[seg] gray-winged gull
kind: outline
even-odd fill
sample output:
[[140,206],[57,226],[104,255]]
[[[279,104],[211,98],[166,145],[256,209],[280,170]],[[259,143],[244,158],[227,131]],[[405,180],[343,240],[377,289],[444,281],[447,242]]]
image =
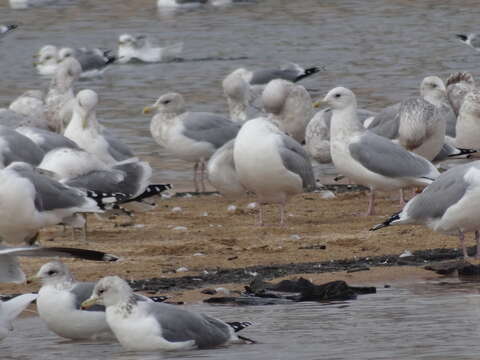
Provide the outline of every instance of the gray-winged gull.
[[81,71],[81,67],[78,61],[73,58],[69,58],[58,65],[57,71],[51,81],[50,87],[45,100],[47,107],[47,119],[50,129],[61,134],[66,126],[72,117],[73,108],[75,100],[73,86],[75,82],[79,78]]
[[280,204],[280,225],[285,225],[285,206],[287,201],[291,196],[315,189],[315,181],[311,164],[307,154],[300,144],[295,140],[281,131],[269,118],[261,117],[247,121],[241,128],[235,140],[234,149],[234,158],[235,166],[240,182],[246,189],[255,193],[260,205],[258,224],[263,226],[263,205],[269,203]]
[[476,149],[480,149],[480,90],[474,89],[465,95],[463,102],[460,108],[456,126],[456,132],[455,145],[460,148]]
[[147,63],[158,62],[171,61],[179,57],[183,50],[183,42],[180,42],[162,47],[157,47],[153,46],[149,38],[144,35],[139,35],[135,36],[128,34],[123,34],[119,36],[118,43],[118,49],[117,54],[119,63],[123,64],[133,60],[139,60]]
[[1,340],[8,336],[9,332],[13,331],[13,326],[12,322],[37,298],[37,294],[22,294],[4,302],[0,301],[0,340]]
[[131,288],[125,281],[116,276],[109,276],[101,279],[96,285],[90,298],[82,303],[83,308],[98,304],[106,306],[106,321],[123,347],[129,350],[144,351],[167,350],[179,350],[197,348],[211,348],[238,342],[253,341],[237,336],[236,332],[252,324],[245,322],[228,323],[204,314],[194,313],[174,305],[139,301],[135,298]]
[[370,230],[375,230],[392,225],[411,224],[424,225],[437,232],[459,236],[460,243],[464,256],[468,257],[464,239],[465,233],[474,231],[477,246],[476,257],[480,258],[480,215],[477,209],[480,198],[479,183],[480,171],[480,161],[454,167],[443,173],[420,194],[411,199],[406,205],[401,212],[395,214],[384,222],[375,226]]
[[63,135],[46,130],[34,127],[24,126],[20,126],[15,129],[15,131],[27,137],[43,150],[44,153],[46,154],[51,151],[58,148],[65,148],[79,149],[78,145],[73,141]]
[[41,161],[44,155],[44,151],[27,137],[14,130],[0,125],[0,168],[3,168],[14,162],[18,161],[25,162],[34,166],[37,166]]
[[[183,97],[177,93],[169,93],[161,96],[153,105],[144,108],[144,114],[156,112],[151,121],[150,130],[155,141],[177,158],[194,163],[194,188],[198,193],[201,184],[202,191],[205,191],[204,176],[206,162],[218,148],[235,137],[241,126],[220,115],[203,112],[188,112]],[[201,173],[199,182],[197,172]]]
[[280,79],[276,79],[269,82],[263,91],[262,96],[262,103],[266,112],[271,114],[268,118],[277,125],[284,132],[302,144],[305,138],[305,130],[307,125],[313,114],[312,100],[308,92],[303,86],[294,84],[292,82]]
[[299,81],[316,73],[320,71],[319,67],[303,68],[297,64],[293,63],[289,63],[278,68],[270,69],[261,69],[252,71],[242,68],[242,73],[246,81],[251,85],[265,85],[272,80],[277,79],[281,79],[286,80],[291,82],[295,82]]
[[333,162],[338,172],[346,176],[356,183],[370,188],[369,205],[367,215],[374,215],[374,191],[378,189],[391,190],[414,186],[424,186],[430,184],[439,174],[438,170],[426,159],[406,150],[399,145],[394,143],[390,140],[366,130],[359,121],[356,114],[357,104],[355,94],[350,90],[342,87],[338,87],[331,90],[323,100],[332,108],[331,131],[331,154]]
[[478,51],[480,51],[480,37],[478,34],[474,33],[470,33],[468,34],[456,34],[455,36],[463,43]]
[[60,64],[67,59],[74,58],[80,63],[82,71],[81,72],[80,77],[85,78],[97,76],[101,75],[107,68],[110,65],[117,60],[115,56],[109,54],[111,51],[105,51],[95,48],[91,49],[83,48],[74,49],[66,47],[67,48],[61,48],[58,52],[58,62]]
[[475,89],[475,81],[473,77],[470,73],[466,72],[458,72],[450,75],[447,79],[446,84],[446,88],[447,96],[454,113],[458,116],[459,111],[465,97],[469,92]]
[[3,210],[0,219],[0,236],[4,242],[16,244],[25,243],[30,244],[34,241],[39,230],[44,227],[61,223],[79,227],[83,226],[84,220],[77,213],[102,212],[102,208],[123,198],[122,194],[100,194],[92,192],[86,192],[64,185],[35,169],[27,163],[15,162],[0,171],[0,202]]
[[7,25],[0,25],[0,39],[1,39],[8,33],[12,31],[18,27],[18,25],[14,24],[9,24]]
[[33,57],[37,59],[34,61],[34,65],[37,71],[40,75],[50,76],[54,75],[57,69],[58,65],[58,50],[56,46],[52,45],[46,45],[39,49],[39,51]]
[[7,247],[0,244],[0,283],[8,282],[19,283],[25,282],[26,277],[17,260],[17,256],[28,257],[59,257],[76,258],[97,261],[114,261],[118,260],[118,257],[103,252],[76,248],[25,246],[21,247]]

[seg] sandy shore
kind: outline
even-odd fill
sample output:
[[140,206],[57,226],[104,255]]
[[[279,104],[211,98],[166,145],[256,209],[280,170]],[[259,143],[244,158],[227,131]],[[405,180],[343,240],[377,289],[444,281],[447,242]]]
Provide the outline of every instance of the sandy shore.
[[[238,203],[236,213],[227,212],[227,207],[231,202],[219,196],[200,196],[159,200],[156,209],[130,217],[122,216],[107,220],[101,220],[89,215],[88,242],[73,241],[69,232],[62,234],[60,226],[43,230],[40,239],[43,246],[60,246],[81,247],[108,252],[120,256],[122,261],[107,263],[73,260],[66,260],[78,280],[94,281],[103,276],[115,274],[130,280],[158,277],[173,277],[198,274],[207,269],[221,269],[242,268],[247,266],[314,262],[389,254],[400,254],[407,249],[411,251],[432,248],[457,247],[458,243],[455,237],[442,236],[420,226],[392,227],[373,232],[368,229],[400,209],[395,194],[386,193],[378,195],[378,216],[366,217],[361,214],[365,213],[367,198],[362,192],[337,194],[334,199],[323,199],[319,193],[306,194],[295,197],[288,205],[288,227],[270,226],[260,227],[254,226],[256,211],[247,209],[246,205],[254,200],[253,196]],[[352,284],[376,284],[408,279],[424,279],[438,276],[419,268],[413,267],[373,268],[369,271],[354,273],[309,274],[304,277],[320,282],[343,278]],[[0,284],[0,293],[19,293],[38,289],[38,285],[22,285]],[[48,260],[21,258],[22,267],[29,276],[35,274],[39,267]],[[200,299],[199,290],[187,291],[180,289],[170,294],[192,302]],[[267,222],[276,224],[278,213],[277,207],[271,206],[266,213]],[[235,289],[242,288],[243,284],[223,284],[226,288]],[[181,207],[180,212],[171,211],[175,207]],[[189,270],[177,272],[181,267]]]

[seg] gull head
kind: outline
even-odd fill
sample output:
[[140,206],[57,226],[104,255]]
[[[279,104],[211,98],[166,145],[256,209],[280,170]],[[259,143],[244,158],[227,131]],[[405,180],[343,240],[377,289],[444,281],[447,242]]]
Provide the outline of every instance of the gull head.
[[83,121],[82,122],[83,128],[86,129],[89,124],[88,120],[90,115],[94,114],[96,105],[98,104],[98,96],[96,92],[90,89],[80,90],[76,97],[75,111],[81,115]]
[[59,63],[57,68],[55,74],[52,85],[54,87],[59,91],[64,92],[70,90],[74,83],[80,76],[82,69],[80,63],[74,58],[68,58]]
[[72,282],[73,281],[73,277],[67,267],[63,262],[59,261],[53,261],[42,265],[38,272],[31,280],[40,280],[43,285],[54,285]]
[[73,55],[75,54],[73,49],[72,48],[64,47],[65,48],[61,48],[58,53],[58,61],[61,62],[62,62],[67,59],[76,57]]
[[38,59],[34,62],[34,65],[38,67],[41,66],[56,66],[58,61],[58,58],[57,47],[56,47],[52,45],[44,45],[39,51],[35,56],[33,57]]
[[328,92],[324,99],[315,104],[316,107],[319,103],[326,104],[334,110],[342,110],[352,106],[356,106],[356,98],[354,93],[350,90],[346,88],[342,87],[336,87]]
[[244,69],[237,69],[231,73],[223,80],[222,85],[225,94],[227,98],[232,99],[238,102],[244,103],[248,103],[249,85],[245,79],[244,73]]
[[291,91],[294,86],[294,84],[288,81],[280,79],[274,79],[268,83],[263,91],[262,96],[262,103],[265,110],[269,113],[277,115],[281,113],[285,105],[287,99]]
[[132,297],[133,293],[131,287],[124,280],[117,276],[108,276],[99,280],[95,286],[92,294],[89,299],[88,299],[81,304],[81,308],[87,308],[97,304],[107,306],[113,306],[120,303],[128,302]]
[[147,115],[154,112],[166,114],[179,115],[186,111],[186,107],[184,99],[182,95],[177,93],[168,93],[159,97],[157,101],[151,106],[148,106],[143,109],[143,114]]
[[436,76],[428,76],[423,79],[421,83],[420,90],[421,96],[425,98],[440,99],[444,98],[446,93],[446,89],[442,79]]
[[135,39],[132,35],[128,34],[124,34],[120,35],[118,40],[118,44],[121,48],[123,46],[128,47],[132,47],[135,41]]

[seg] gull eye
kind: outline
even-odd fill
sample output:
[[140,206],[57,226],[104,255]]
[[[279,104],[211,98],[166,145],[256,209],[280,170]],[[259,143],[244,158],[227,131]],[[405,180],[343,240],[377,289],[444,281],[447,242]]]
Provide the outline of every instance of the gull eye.
[[51,56],[47,56],[46,55],[45,60],[50,60],[52,57]]
[[333,96],[336,98],[340,98],[341,96],[342,95],[338,93]]
[[103,289],[99,289],[98,292],[99,295],[101,295],[106,291]]
[[55,270],[51,270],[47,272],[47,275],[51,276],[57,273],[56,272]]
[[172,101],[170,100],[167,100],[163,101],[163,105],[164,103],[165,105],[170,103]]

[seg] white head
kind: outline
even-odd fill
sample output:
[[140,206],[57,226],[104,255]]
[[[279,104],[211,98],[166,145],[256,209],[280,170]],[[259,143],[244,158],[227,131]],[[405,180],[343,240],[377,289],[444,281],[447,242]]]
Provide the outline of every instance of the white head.
[[356,109],[356,97],[354,93],[350,90],[346,88],[342,87],[336,87],[328,92],[324,99],[321,101],[326,103],[334,110],[343,110],[348,108],[352,106]]
[[65,48],[61,48],[58,53],[58,61],[61,62],[69,58],[71,58],[75,57],[75,53],[73,49],[72,48],[64,47]]
[[459,72],[450,75],[446,81],[447,95],[449,101],[455,113],[458,114],[460,108],[463,102],[466,95],[471,91],[475,89],[475,82],[473,77],[470,73],[466,72]]
[[80,116],[82,121],[82,125],[85,130],[90,125],[94,126],[96,125],[89,122],[96,120],[95,113],[95,109],[98,102],[98,96],[96,92],[90,89],[86,89],[81,91],[77,94],[75,103],[74,108],[74,112]]
[[184,99],[182,95],[177,93],[168,93],[159,97],[157,101],[151,106],[144,107],[143,113],[146,114],[152,113],[154,110],[158,113],[166,114],[175,116],[183,113],[186,111],[186,107]]
[[39,72],[46,75],[53,74],[57,65],[58,61],[58,51],[56,46],[50,45],[44,45],[38,52],[34,57],[38,59],[34,63],[35,67],[37,68]]
[[52,261],[41,266],[41,267],[34,278],[40,279],[43,285],[61,285],[66,283],[70,283],[74,280],[72,275],[65,264],[60,261]]
[[87,307],[96,304],[103,305],[107,307],[131,302],[135,302],[132,289],[124,280],[117,276],[108,276],[99,280],[95,286],[92,294],[90,298],[81,305]]
[[290,93],[293,88],[294,84],[288,81],[280,79],[276,79],[269,82],[266,86],[262,94],[262,102],[264,109],[268,112],[276,115],[280,114],[283,110],[286,100]]
[[446,89],[442,79],[436,76],[428,76],[423,79],[421,83],[420,90],[421,96],[426,99],[435,99],[440,100],[446,97]]
[[124,34],[120,35],[118,40],[118,44],[121,48],[123,46],[126,47],[132,47],[135,41],[135,39],[132,35],[128,34]]
[[244,69],[237,69],[231,73],[223,80],[222,84],[225,95],[229,98],[234,100],[238,102],[245,103],[248,99],[249,89],[249,85],[246,81],[243,73]]
[[74,82],[79,78],[82,71],[80,63],[74,58],[69,58],[58,64],[52,84],[58,91],[65,92],[69,90],[73,87]]

